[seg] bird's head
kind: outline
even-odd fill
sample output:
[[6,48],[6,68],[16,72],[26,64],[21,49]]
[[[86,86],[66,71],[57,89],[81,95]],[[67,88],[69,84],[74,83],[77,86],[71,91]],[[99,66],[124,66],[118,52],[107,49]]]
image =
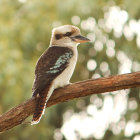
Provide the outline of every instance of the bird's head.
[[80,43],[88,42],[91,41],[87,38],[82,36],[79,28],[71,25],[66,25],[62,26],[55,28],[52,30],[52,34],[50,46],[54,45],[59,46],[76,46]]

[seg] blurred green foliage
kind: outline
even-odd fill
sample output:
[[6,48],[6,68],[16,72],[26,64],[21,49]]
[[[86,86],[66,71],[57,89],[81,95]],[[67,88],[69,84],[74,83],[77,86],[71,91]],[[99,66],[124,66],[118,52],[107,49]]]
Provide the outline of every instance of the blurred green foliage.
[[[81,44],[78,49],[79,51],[79,57],[75,72],[72,78],[71,82],[79,81],[94,77],[94,73],[101,76],[106,76],[119,73],[119,68],[121,64],[117,58],[117,54],[121,51],[127,55],[132,64],[130,72],[136,71],[133,68],[133,63],[139,64],[140,60],[139,49],[136,42],[137,37],[136,33],[131,40],[126,38],[127,37],[123,34],[119,37],[114,36],[114,30],[108,31],[104,30],[99,24],[101,20],[105,18],[105,14],[109,9],[111,7],[116,5],[127,12],[129,16],[126,24],[132,19],[139,20],[140,10],[140,1],[138,0],[133,1],[129,0],[116,0],[112,1],[108,0],[53,0],[49,1],[43,0],[0,0],[0,114],[28,99],[32,96],[31,90],[34,77],[34,70],[37,59],[49,45],[52,28],[59,25],[70,24],[74,24],[73,17],[76,16],[80,18],[80,22],[76,25],[81,29],[81,33],[88,36],[90,32],[95,32],[95,42],[101,38],[100,31],[108,39],[115,41],[115,54],[111,58],[107,53],[107,46],[105,42],[102,49],[98,51],[94,45],[94,43]],[[26,140],[30,139],[39,140],[53,140],[55,131],[61,128],[63,121],[63,114],[66,110],[71,109],[75,112],[79,112],[83,110],[83,108],[78,108],[77,104],[78,99],[70,102],[57,105],[47,109],[45,114],[39,124],[34,126],[26,125],[20,125],[0,135],[0,140]],[[132,110],[127,109],[126,113],[122,115],[125,117],[126,123],[130,120],[133,120],[139,123],[140,119],[139,115],[140,105],[139,88],[130,91],[129,94],[128,101],[134,99],[138,106]],[[135,135],[140,134],[140,132],[134,133],[129,137],[125,136],[123,129],[119,134],[114,134],[111,128],[105,130],[105,134],[102,139],[105,140],[124,140],[133,139]],[[98,31],[92,31],[82,28],[82,22],[87,19],[91,17],[95,19],[96,25],[98,25]],[[96,60],[96,65],[95,69],[91,70],[87,67],[87,62],[92,59]],[[102,62],[107,62],[104,64],[108,64],[109,69],[106,73],[102,71]],[[80,99],[84,101],[85,107],[90,104],[90,96]],[[90,140],[95,138],[91,136],[90,138],[76,138],[83,140]],[[131,116],[135,113],[139,114],[136,120]],[[103,100],[104,96],[100,95],[97,97]],[[66,139],[63,134],[62,140]],[[112,97],[115,95],[110,93]]]

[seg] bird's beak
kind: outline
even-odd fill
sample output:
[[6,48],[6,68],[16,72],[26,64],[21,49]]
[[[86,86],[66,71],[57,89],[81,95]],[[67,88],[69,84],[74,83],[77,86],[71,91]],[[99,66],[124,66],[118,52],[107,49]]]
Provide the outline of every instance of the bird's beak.
[[78,35],[76,36],[70,37],[72,40],[78,43],[83,43],[91,41],[87,38],[80,35]]

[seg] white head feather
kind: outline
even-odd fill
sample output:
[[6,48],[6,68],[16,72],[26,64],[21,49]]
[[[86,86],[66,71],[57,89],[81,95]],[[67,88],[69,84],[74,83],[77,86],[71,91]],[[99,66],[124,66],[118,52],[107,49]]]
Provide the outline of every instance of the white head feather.
[[[65,47],[69,46],[74,47],[78,45],[79,43],[73,41],[67,36],[64,35],[67,33],[71,33],[72,36],[81,35],[80,29],[78,27],[71,25],[63,25],[65,26],[61,26],[53,29],[52,31],[52,35],[50,45],[51,47],[52,45]],[[57,37],[57,35],[61,37],[58,39],[57,39],[56,35]]]

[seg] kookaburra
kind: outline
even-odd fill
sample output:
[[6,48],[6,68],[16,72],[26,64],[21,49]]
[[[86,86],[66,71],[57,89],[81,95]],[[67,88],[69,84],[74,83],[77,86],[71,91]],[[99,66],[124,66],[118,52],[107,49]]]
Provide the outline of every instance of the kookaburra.
[[88,38],[81,36],[80,29],[77,27],[70,25],[65,25],[53,29],[52,31],[52,35],[50,43],[50,45],[46,51],[41,55],[36,65],[35,72],[35,78],[33,86],[33,95],[31,96],[36,97],[38,95],[39,99],[36,105],[35,113],[33,114],[33,118],[31,124],[38,124],[41,118],[44,113],[47,102],[55,89],[59,87],[63,87],[69,84],[70,79],[74,71],[78,56],[77,47],[79,43],[89,42],[90,41]]

